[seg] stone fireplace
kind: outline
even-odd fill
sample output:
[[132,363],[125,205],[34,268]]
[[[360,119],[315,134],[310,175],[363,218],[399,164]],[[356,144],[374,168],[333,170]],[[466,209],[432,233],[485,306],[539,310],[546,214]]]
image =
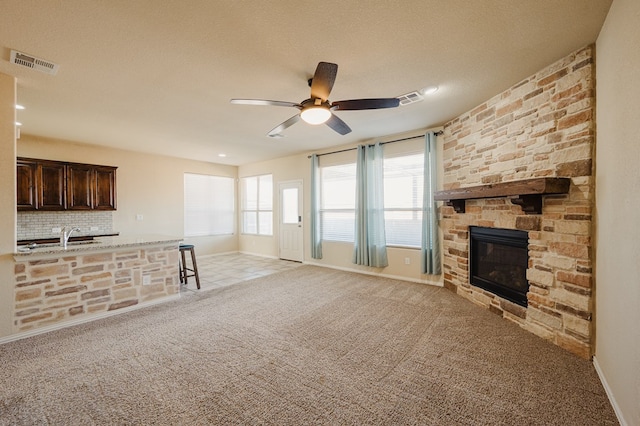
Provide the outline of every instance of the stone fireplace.
[[[441,226],[443,233],[443,263],[444,283],[447,288],[536,334],[584,358],[592,356],[592,332],[593,294],[591,223],[594,187],[592,172],[592,156],[595,140],[594,110],[595,104],[593,45],[571,54],[444,125],[443,137],[443,192],[449,195],[474,187],[476,196],[467,196],[444,203],[440,209]],[[519,303],[473,282],[469,255],[471,227],[524,231],[528,237],[526,278],[528,282],[524,303]],[[541,181],[554,183],[554,179],[566,184],[562,191],[539,191],[532,195],[528,193],[508,194],[495,190],[502,185],[527,185]]]

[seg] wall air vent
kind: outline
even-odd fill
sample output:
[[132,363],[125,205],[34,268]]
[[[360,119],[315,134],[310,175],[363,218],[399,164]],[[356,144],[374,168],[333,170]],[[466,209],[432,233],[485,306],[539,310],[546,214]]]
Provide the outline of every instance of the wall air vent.
[[51,75],[56,75],[59,65],[46,60],[40,59],[28,54],[22,53],[11,49],[10,62],[14,64],[26,67]]
[[396,97],[398,98],[400,102],[400,106],[405,106],[414,103],[422,101],[424,98],[419,92],[415,91]]

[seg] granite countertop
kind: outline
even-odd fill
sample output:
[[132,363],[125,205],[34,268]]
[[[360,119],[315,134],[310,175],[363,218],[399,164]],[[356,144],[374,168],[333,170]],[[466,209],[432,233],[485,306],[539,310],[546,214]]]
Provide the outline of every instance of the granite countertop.
[[[92,240],[97,237],[114,236],[118,236],[120,232],[110,232],[106,233],[102,232],[88,232],[80,234],[74,232],[68,241],[70,242]],[[44,244],[48,244],[59,243],[60,235],[52,235],[50,236],[37,238],[18,240],[16,245],[20,246],[32,244],[34,243],[39,245]]]
[[70,253],[79,254],[83,252],[125,248],[146,245],[153,245],[169,243],[178,243],[184,239],[182,237],[154,234],[148,235],[112,236],[96,237],[92,240],[84,241],[77,241],[68,243],[67,248],[61,247],[59,243],[43,244],[38,245],[34,248],[25,247],[21,247],[14,254],[14,258],[37,255],[56,255]]

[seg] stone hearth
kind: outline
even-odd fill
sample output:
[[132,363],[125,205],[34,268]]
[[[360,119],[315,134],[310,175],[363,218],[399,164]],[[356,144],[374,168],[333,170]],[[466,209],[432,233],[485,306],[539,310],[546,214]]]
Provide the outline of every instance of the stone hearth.
[[[570,177],[569,193],[565,194],[543,195],[542,214],[527,214],[507,197],[466,200],[465,213],[456,213],[452,207],[444,205],[440,208],[443,235],[444,283],[447,288],[538,335],[582,357],[592,356],[592,337],[593,291],[591,225],[594,185],[592,173],[592,153],[594,149],[595,127],[594,121],[595,93],[593,70],[594,47],[590,46],[573,53],[446,124],[443,137],[443,190],[545,177]],[[529,281],[528,306],[522,307],[469,284],[469,226],[492,227],[527,231],[529,236],[529,262],[526,276]]]

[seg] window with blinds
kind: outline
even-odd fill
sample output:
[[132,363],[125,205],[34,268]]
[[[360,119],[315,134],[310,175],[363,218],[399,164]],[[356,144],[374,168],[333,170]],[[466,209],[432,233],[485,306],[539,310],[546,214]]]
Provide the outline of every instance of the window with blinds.
[[273,183],[272,174],[259,176],[247,177],[241,179],[242,195],[242,234],[267,235],[273,235]]
[[[411,140],[385,145],[383,165],[385,220],[386,245],[416,248],[421,247],[424,173],[424,139],[419,138]],[[350,242],[354,242],[355,225],[356,174],[355,151],[323,155],[320,161],[320,216],[322,240]]]
[[321,240],[350,242],[354,242],[355,226],[356,173],[355,159],[353,163],[331,165],[320,167],[320,179],[321,183],[320,206]]
[[226,235],[234,233],[235,204],[234,185],[234,178],[198,174],[184,173],[184,236],[199,236]]
[[402,154],[385,156],[383,165],[384,171],[384,190],[385,224],[386,241],[388,246],[421,247],[422,223],[424,156],[423,152],[407,152]]

